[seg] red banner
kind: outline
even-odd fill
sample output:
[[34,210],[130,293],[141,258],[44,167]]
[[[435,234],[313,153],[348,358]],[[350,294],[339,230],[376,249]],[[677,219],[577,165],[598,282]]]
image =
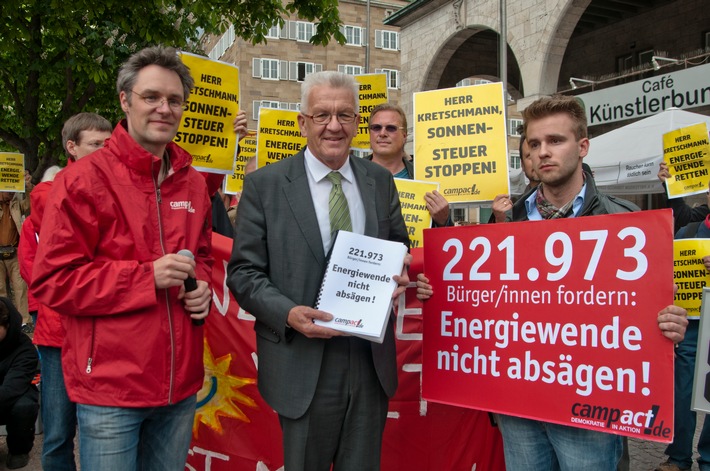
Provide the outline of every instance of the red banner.
[[656,321],[657,312],[673,302],[672,218],[670,209],[614,215],[426,230],[424,246],[426,273],[434,287],[434,295],[425,305],[423,385],[423,396],[429,400],[663,442],[671,442],[673,431],[673,344],[661,334]]
[[[257,358],[255,350],[254,318],[240,309],[225,285],[225,268],[231,252],[231,240],[216,234],[213,238],[215,265],[213,272],[213,310],[206,323],[205,380],[202,390],[198,394],[198,406],[186,469],[194,471],[275,471],[283,468],[281,433],[276,413],[261,399],[256,386]],[[421,303],[415,299],[415,289],[410,289],[400,298],[396,322],[398,359],[400,369],[398,393],[391,401],[384,439],[382,462],[382,471],[426,471],[437,469],[468,471],[475,469],[491,471],[504,470],[502,441],[496,428],[492,427],[485,412],[427,402],[421,398],[422,328]],[[422,250],[412,251],[415,258],[412,273],[421,272]]]

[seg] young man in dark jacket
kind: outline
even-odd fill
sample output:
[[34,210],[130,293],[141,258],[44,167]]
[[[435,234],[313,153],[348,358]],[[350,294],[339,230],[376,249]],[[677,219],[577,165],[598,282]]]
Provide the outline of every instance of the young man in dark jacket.
[[39,409],[39,392],[32,382],[37,371],[38,355],[29,337],[21,332],[22,317],[9,300],[3,297],[0,301],[0,424],[6,425],[7,435],[8,455],[6,465],[8,469],[17,469],[25,467],[29,460],[29,453],[34,445],[35,425]]

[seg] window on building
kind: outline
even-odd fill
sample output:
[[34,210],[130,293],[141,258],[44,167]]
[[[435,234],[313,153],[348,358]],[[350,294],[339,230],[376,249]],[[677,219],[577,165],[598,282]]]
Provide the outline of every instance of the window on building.
[[709,50],[710,46],[710,31],[707,31],[703,33],[704,44],[704,48]]
[[456,87],[462,87],[469,86],[473,83],[472,82],[470,78],[466,78],[456,83]]
[[278,60],[279,59],[259,58],[252,58],[252,77],[265,79],[268,80],[288,80],[288,61]]
[[641,52],[638,53],[638,65],[644,66],[645,65],[650,66],[652,62],[652,58],[654,55],[654,51],[655,50],[652,49]]
[[359,75],[363,73],[363,68],[362,66],[352,65],[338,65],[338,71],[349,75]]
[[345,25],[340,29],[346,38],[346,44],[351,45],[360,46],[365,45],[365,36],[364,32],[366,29],[357,26]]
[[258,121],[259,112],[260,107],[278,109],[282,107],[281,106],[280,102],[276,101],[264,100],[259,101],[258,99],[253,102],[253,119]]
[[261,79],[267,79],[278,80],[279,76],[279,61],[275,59],[261,59]]
[[399,33],[394,31],[380,30],[376,30],[375,41],[375,47],[387,50],[399,50]]
[[209,58],[213,60],[218,60],[232,45],[235,41],[235,31],[233,25],[230,25],[229,29],[222,35],[217,43],[208,54]]
[[511,136],[518,136],[522,135],[518,132],[518,130],[522,125],[524,120],[520,119],[511,118],[509,120],[508,135]]
[[400,89],[400,73],[398,70],[388,69],[375,69],[375,73],[384,73],[387,77],[386,81],[388,89]]
[[322,65],[308,62],[298,62],[294,61],[289,63],[289,80],[296,81],[303,81],[307,75],[316,72],[322,71]]
[[510,152],[509,161],[509,168],[512,169],[520,169],[521,167],[521,160],[519,152],[515,151],[511,151],[513,152]]
[[280,28],[278,23],[274,25],[273,25],[266,34],[265,37],[271,39],[279,39],[281,36],[281,28]]
[[289,38],[292,39],[303,42],[309,42],[312,37],[315,33],[315,25],[309,22],[295,21],[291,21],[289,24]]

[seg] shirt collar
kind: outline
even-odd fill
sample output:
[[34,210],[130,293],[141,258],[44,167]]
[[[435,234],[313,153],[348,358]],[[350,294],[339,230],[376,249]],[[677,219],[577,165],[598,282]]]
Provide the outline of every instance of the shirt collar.
[[[537,208],[536,201],[536,197],[539,190],[539,186],[524,202],[527,215],[529,220],[540,220],[542,218]],[[581,209],[584,205],[587,183],[586,178],[582,187],[579,193],[575,196],[570,217],[577,217]]]
[[[315,157],[307,146],[304,153],[305,157],[306,167],[316,182],[322,181],[333,170]],[[350,162],[350,158],[348,158],[343,165],[337,170],[348,183],[354,183],[354,174]]]

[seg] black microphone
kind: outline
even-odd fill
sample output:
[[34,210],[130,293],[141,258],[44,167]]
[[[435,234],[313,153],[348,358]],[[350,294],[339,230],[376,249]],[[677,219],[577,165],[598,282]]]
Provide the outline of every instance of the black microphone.
[[[184,281],[185,292],[190,292],[196,290],[197,286],[196,279],[188,276]],[[177,252],[177,254],[187,257],[194,260],[194,256],[190,250],[186,249],[183,249]],[[200,326],[204,324],[204,319],[196,319],[192,318],[192,324],[195,326]]]

